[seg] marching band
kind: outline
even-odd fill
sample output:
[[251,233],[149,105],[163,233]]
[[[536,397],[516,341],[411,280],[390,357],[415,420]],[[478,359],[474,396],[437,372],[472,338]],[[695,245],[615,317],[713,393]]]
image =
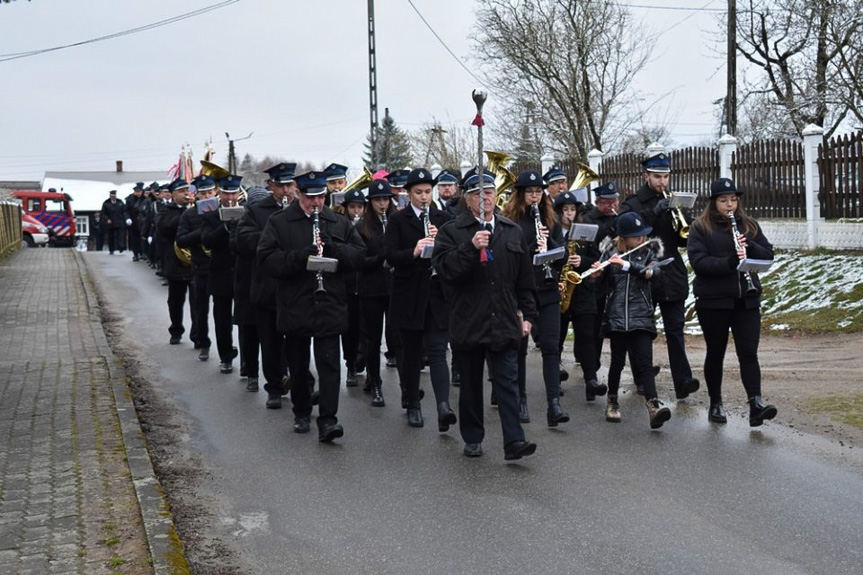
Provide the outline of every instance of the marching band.
[[[267,169],[267,187],[242,188],[241,177],[220,169],[203,174],[190,183],[178,178],[164,190],[151,186],[164,197],[141,208],[134,254],[151,261],[167,281],[170,345],[182,343],[187,295],[192,319],[189,336],[202,362],[209,360],[211,306],[220,373],[232,374],[236,358],[248,392],[257,392],[262,372],[267,409],[279,409],[289,393],[296,433],[310,433],[314,418],[320,442],[331,442],[345,434],[338,418],[340,387],[362,385],[373,407],[386,407],[380,355],[386,349],[386,365],[396,367],[408,427],[423,427],[421,372],[427,365],[439,433],[457,425],[468,457],[483,455],[485,403],[483,385],[488,375],[503,432],[505,460],[516,460],[534,453],[537,445],[526,438],[523,425],[531,422],[526,393],[537,374],[528,374],[528,345],[531,335],[541,351],[548,428],[571,420],[561,404],[561,382],[569,377],[561,360],[571,332],[573,354],[581,372],[587,402],[607,395],[605,420],[620,422],[620,378],[628,356],[638,393],[645,395],[650,429],[660,428],[672,414],[657,394],[652,343],[657,334],[655,311],[661,314],[676,398],[680,401],[700,389],[686,355],[683,328],[689,273],[680,252],[685,247],[695,276],[696,313],[708,347],[704,368],[710,402],[709,422],[727,422],[721,394],[722,367],[729,331],[734,335],[753,428],[776,416],[776,407],[763,402],[757,355],[761,284],[750,260],[772,260],[772,247],[756,222],[742,210],[741,193],[728,178],[714,181],[705,213],[695,219],[669,193],[670,159],[661,153],[644,160],[644,186],[623,201],[615,182],[588,187],[599,176],[579,174],[570,189],[564,170],[509,172],[508,189],[500,189],[500,173],[445,170],[436,175],[424,167],[365,175],[348,184],[346,167],[333,162],[322,171],[295,174],[296,164],[280,163]],[[607,381],[601,384],[598,372],[605,338],[611,350]],[[451,406],[451,386],[459,385],[456,409]],[[233,325],[238,325],[239,342],[233,343]]]

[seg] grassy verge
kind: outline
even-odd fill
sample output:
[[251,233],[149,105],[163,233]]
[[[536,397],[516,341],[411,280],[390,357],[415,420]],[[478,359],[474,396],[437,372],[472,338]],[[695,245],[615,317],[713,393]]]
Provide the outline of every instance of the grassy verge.
[[827,414],[835,421],[858,428],[863,428],[863,394],[859,394],[841,395],[843,396],[834,395],[816,398],[809,400],[809,407],[812,412]]

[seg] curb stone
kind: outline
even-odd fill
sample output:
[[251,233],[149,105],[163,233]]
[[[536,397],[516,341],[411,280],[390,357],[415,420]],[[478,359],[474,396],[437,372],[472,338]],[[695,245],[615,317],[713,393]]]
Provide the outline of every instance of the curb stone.
[[93,282],[88,266],[79,252],[74,252],[88,304],[90,320],[94,325],[94,336],[106,359],[126,454],[141,515],[155,575],[170,575],[189,572],[188,564],[161,486],[155,474],[147,448],[145,438],[131,396],[125,371],[108,341],[101,320],[101,314],[96,295],[98,289]]

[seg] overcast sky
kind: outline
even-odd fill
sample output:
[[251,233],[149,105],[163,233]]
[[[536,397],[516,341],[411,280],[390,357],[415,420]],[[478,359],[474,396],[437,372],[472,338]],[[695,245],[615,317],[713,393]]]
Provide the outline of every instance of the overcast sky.
[[[7,55],[79,42],[145,25],[217,4],[225,0],[20,0],[0,6],[0,78],[3,94],[0,110],[0,180],[41,178],[46,170],[113,170],[115,160],[123,160],[126,170],[166,170],[175,162],[183,144],[190,144],[198,161],[211,137],[219,159],[227,155],[226,131],[237,140],[253,132],[251,139],[236,142],[238,157],[247,152],[257,157],[272,155],[324,164],[335,161],[359,168],[369,124],[366,16],[366,0],[242,0],[202,15],[135,34],[5,62]],[[648,32],[660,34],[652,59],[635,83],[648,102],[663,97],[648,119],[668,125],[677,146],[715,138],[712,101],[725,95],[724,45],[716,45],[717,13],[709,10],[725,7],[723,0],[623,0]],[[386,106],[403,129],[415,129],[434,117],[444,123],[469,123],[476,111],[469,93],[478,84],[428,31],[407,0],[376,0],[378,99],[381,119]],[[472,69],[470,35],[476,26],[473,0],[412,0],[415,5],[456,56]],[[492,94],[486,121],[494,122]]]

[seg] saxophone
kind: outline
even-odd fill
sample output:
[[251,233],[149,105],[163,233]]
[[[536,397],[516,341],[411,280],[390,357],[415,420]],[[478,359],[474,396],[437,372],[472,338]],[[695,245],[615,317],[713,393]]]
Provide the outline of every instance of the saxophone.
[[[560,314],[564,314],[569,310],[576,285],[581,281],[578,273],[571,266],[567,257],[567,262],[563,265],[559,279],[561,286]],[[574,228],[574,222],[571,226],[568,234],[570,237],[567,241],[567,251],[569,255],[573,254],[579,246],[579,241],[571,239],[572,231]]]

